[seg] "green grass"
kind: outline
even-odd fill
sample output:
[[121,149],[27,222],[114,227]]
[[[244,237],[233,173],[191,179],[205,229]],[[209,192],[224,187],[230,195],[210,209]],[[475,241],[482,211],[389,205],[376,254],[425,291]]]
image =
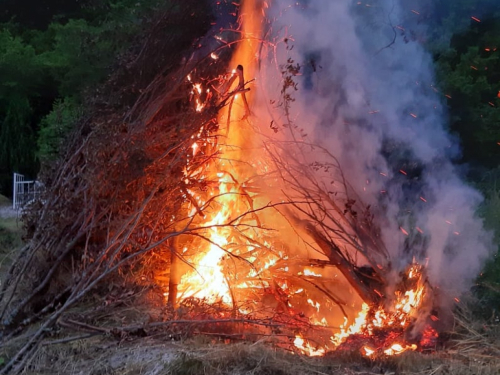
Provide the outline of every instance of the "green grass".
[[21,231],[22,225],[18,218],[14,217],[15,218],[0,218],[0,232],[2,231],[6,231],[14,233],[20,233]]
[[11,200],[4,196],[0,194],[0,207],[2,207],[7,206],[12,204]]
[[[0,245],[3,245],[4,239],[12,237],[21,237],[22,231],[22,225],[17,217],[12,217],[6,218],[0,217]],[[11,200],[4,196],[0,194],[0,208],[7,207],[11,206],[12,204]],[[2,252],[2,249],[0,249],[0,252]]]
[[[22,224],[17,217],[4,218],[0,217],[0,280],[2,277],[2,273],[10,261],[11,256],[22,246],[22,234],[23,236]],[[0,195],[0,208],[11,205],[11,201],[4,196]]]

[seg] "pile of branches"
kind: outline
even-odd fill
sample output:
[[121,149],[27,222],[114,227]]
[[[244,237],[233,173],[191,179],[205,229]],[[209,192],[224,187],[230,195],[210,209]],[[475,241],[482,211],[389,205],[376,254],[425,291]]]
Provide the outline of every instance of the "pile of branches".
[[[34,323],[39,323],[9,357],[9,361],[0,373],[22,371],[52,329],[63,322],[64,314],[92,292],[106,297],[106,283],[118,275],[124,279],[131,275],[145,284],[156,285],[151,267],[171,271],[169,277],[172,282],[173,264],[181,260],[179,238],[202,237],[207,227],[194,219],[210,207],[211,199],[201,204],[193,200],[189,190],[205,191],[217,182],[208,180],[199,172],[217,156],[217,114],[224,105],[230,108],[235,95],[246,91],[242,67],[237,68],[239,81],[232,92],[224,74],[232,51],[230,40],[218,46],[218,60],[211,59],[210,36],[194,44],[186,43],[183,54],[173,52],[180,50],[179,40],[165,39],[162,30],[173,24],[199,29],[206,20],[197,11],[179,19],[178,13],[166,11],[155,21],[146,36],[142,47],[130,54],[118,72],[94,99],[88,116],[83,119],[72,136],[62,157],[45,172],[46,196],[25,216],[29,240],[11,266],[0,293],[1,341],[6,343],[19,337]],[[391,270],[390,256],[382,243],[370,209],[366,207],[344,179],[340,166],[331,154],[328,162],[315,165],[307,163],[305,144],[291,153],[288,143],[273,142],[265,147],[279,177],[287,186],[287,201],[279,211],[298,231],[302,231],[328,259],[329,264],[338,268],[365,302],[375,306],[383,303],[380,292],[388,283],[385,277]],[[317,179],[317,169],[331,169],[341,188],[340,194],[331,194]],[[214,95],[200,95],[191,82],[203,82]],[[183,210],[186,200],[190,200],[199,215],[191,215]],[[192,152],[194,139],[205,146],[197,153]],[[360,268],[357,254],[363,255],[367,267]],[[171,284],[169,298],[176,297],[176,283]],[[255,322],[274,329],[277,322]],[[203,101],[203,111],[197,110],[194,100]],[[197,1],[186,1],[185,7],[196,7]],[[257,210],[250,209],[244,215],[252,216]],[[294,324],[305,329],[303,320]],[[225,225],[235,227],[235,220]],[[284,69],[293,75],[295,69]],[[96,330],[92,325],[84,327]]]
[[[33,323],[38,322],[39,326],[15,351],[1,373],[21,371],[35,352],[46,335],[66,311],[90,292],[97,289],[117,273],[136,272],[147,253],[149,257],[154,252],[171,252],[171,239],[186,231],[196,231],[185,217],[175,217],[185,198],[186,185],[197,186],[199,177],[186,172],[186,164],[190,163],[192,171],[212,157],[208,149],[187,161],[192,140],[203,129],[202,137],[209,137],[217,129],[216,114],[225,103],[217,98],[205,98],[205,110],[198,113],[190,100],[192,87],[186,76],[217,77],[222,74],[226,63],[215,64],[208,53],[214,49],[212,35],[196,40],[208,31],[211,21],[198,1],[185,1],[182,6],[165,10],[150,22],[150,26],[134,49],[124,56],[120,68],[88,103],[88,113],[70,137],[60,159],[46,168],[42,174],[47,193],[26,211],[24,219],[27,229],[27,244],[18,254],[1,285],[0,304],[0,338],[4,344],[23,333]],[[232,51],[226,47],[219,51],[221,61],[227,61]]]

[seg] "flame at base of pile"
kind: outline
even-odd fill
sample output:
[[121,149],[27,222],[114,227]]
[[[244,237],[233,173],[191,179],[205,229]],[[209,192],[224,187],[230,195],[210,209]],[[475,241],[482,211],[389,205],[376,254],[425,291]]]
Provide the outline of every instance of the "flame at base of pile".
[[[300,253],[295,254],[276,234],[276,230],[266,230],[266,216],[259,217],[255,211],[247,216],[249,202],[241,197],[242,186],[227,178],[227,174],[218,172],[219,189],[217,196],[224,201],[216,203],[213,219],[206,223],[206,232],[184,249],[184,256],[194,267],[182,276],[176,298],[183,307],[197,306],[192,321],[209,316],[215,321],[222,319],[224,330],[217,324],[207,329],[220,333],[229,330],[243,338],[251,338],[257,336],[268,336],[276,345],[311,356],[321,356],[340,347],[359,350],[364,356],[397,355],[405,351],[434,346],[437,333],[429,325],[421,335],[419,315],[430,302],[431,290],[425,279],[423,267],[415,262],[400,274],[400,280],[390,296],[385,296],[385,304],[368,306],[356,295],[337,268],[324,259],[307,259]],[[280,222],[279,217],[269,213],[270,218],[275,224]]]

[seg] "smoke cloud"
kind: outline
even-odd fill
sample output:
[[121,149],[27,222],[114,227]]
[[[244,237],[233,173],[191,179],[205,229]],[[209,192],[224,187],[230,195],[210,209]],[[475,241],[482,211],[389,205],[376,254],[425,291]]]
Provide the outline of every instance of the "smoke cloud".
[[[271,29],[267,39],[278,43],[270,62],[275,66],[282,64],[290,57],[301,66],[301,76],[297,77],[298,87],[292,107],[294,121],[309,134],[309,139],[326,147],[339,160],[347,179],[366,203],[377,209],[379,221],[382,225],[382,237],[394,261],[402,268],[415,257],[422,262],[428,261],[429,278],[433,284],[455,295],[469,287],[492,249],[492,235],[484,230],[482,222],[474,212],[482,200],[481,194],[464,182],[452,159],[459,154],[458,142],[446,131],[446,114],[434,84],[432,58],[424,49],[413,30],[417,27],[410,9],[405,9],[401,0],[379,0],[370,6],[362,2],[319,0],[308,1],[276,0],[270,5]],[[270,96],[279,95],[280,75],[277,67],[264,72],[261,81]],[[288,49],[282,41],[288,37]]]

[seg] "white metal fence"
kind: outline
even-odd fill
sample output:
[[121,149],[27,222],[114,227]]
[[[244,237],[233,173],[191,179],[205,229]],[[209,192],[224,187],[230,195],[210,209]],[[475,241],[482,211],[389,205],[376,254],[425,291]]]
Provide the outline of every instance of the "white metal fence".
[[17,210],[21,209],[28,203],[33,201],[39,197],[43,190],[43,185],[39,182],[35,180],[30,181],[26,181],[24,175],[16,173],[14,173],[13,180],[13,209]]

